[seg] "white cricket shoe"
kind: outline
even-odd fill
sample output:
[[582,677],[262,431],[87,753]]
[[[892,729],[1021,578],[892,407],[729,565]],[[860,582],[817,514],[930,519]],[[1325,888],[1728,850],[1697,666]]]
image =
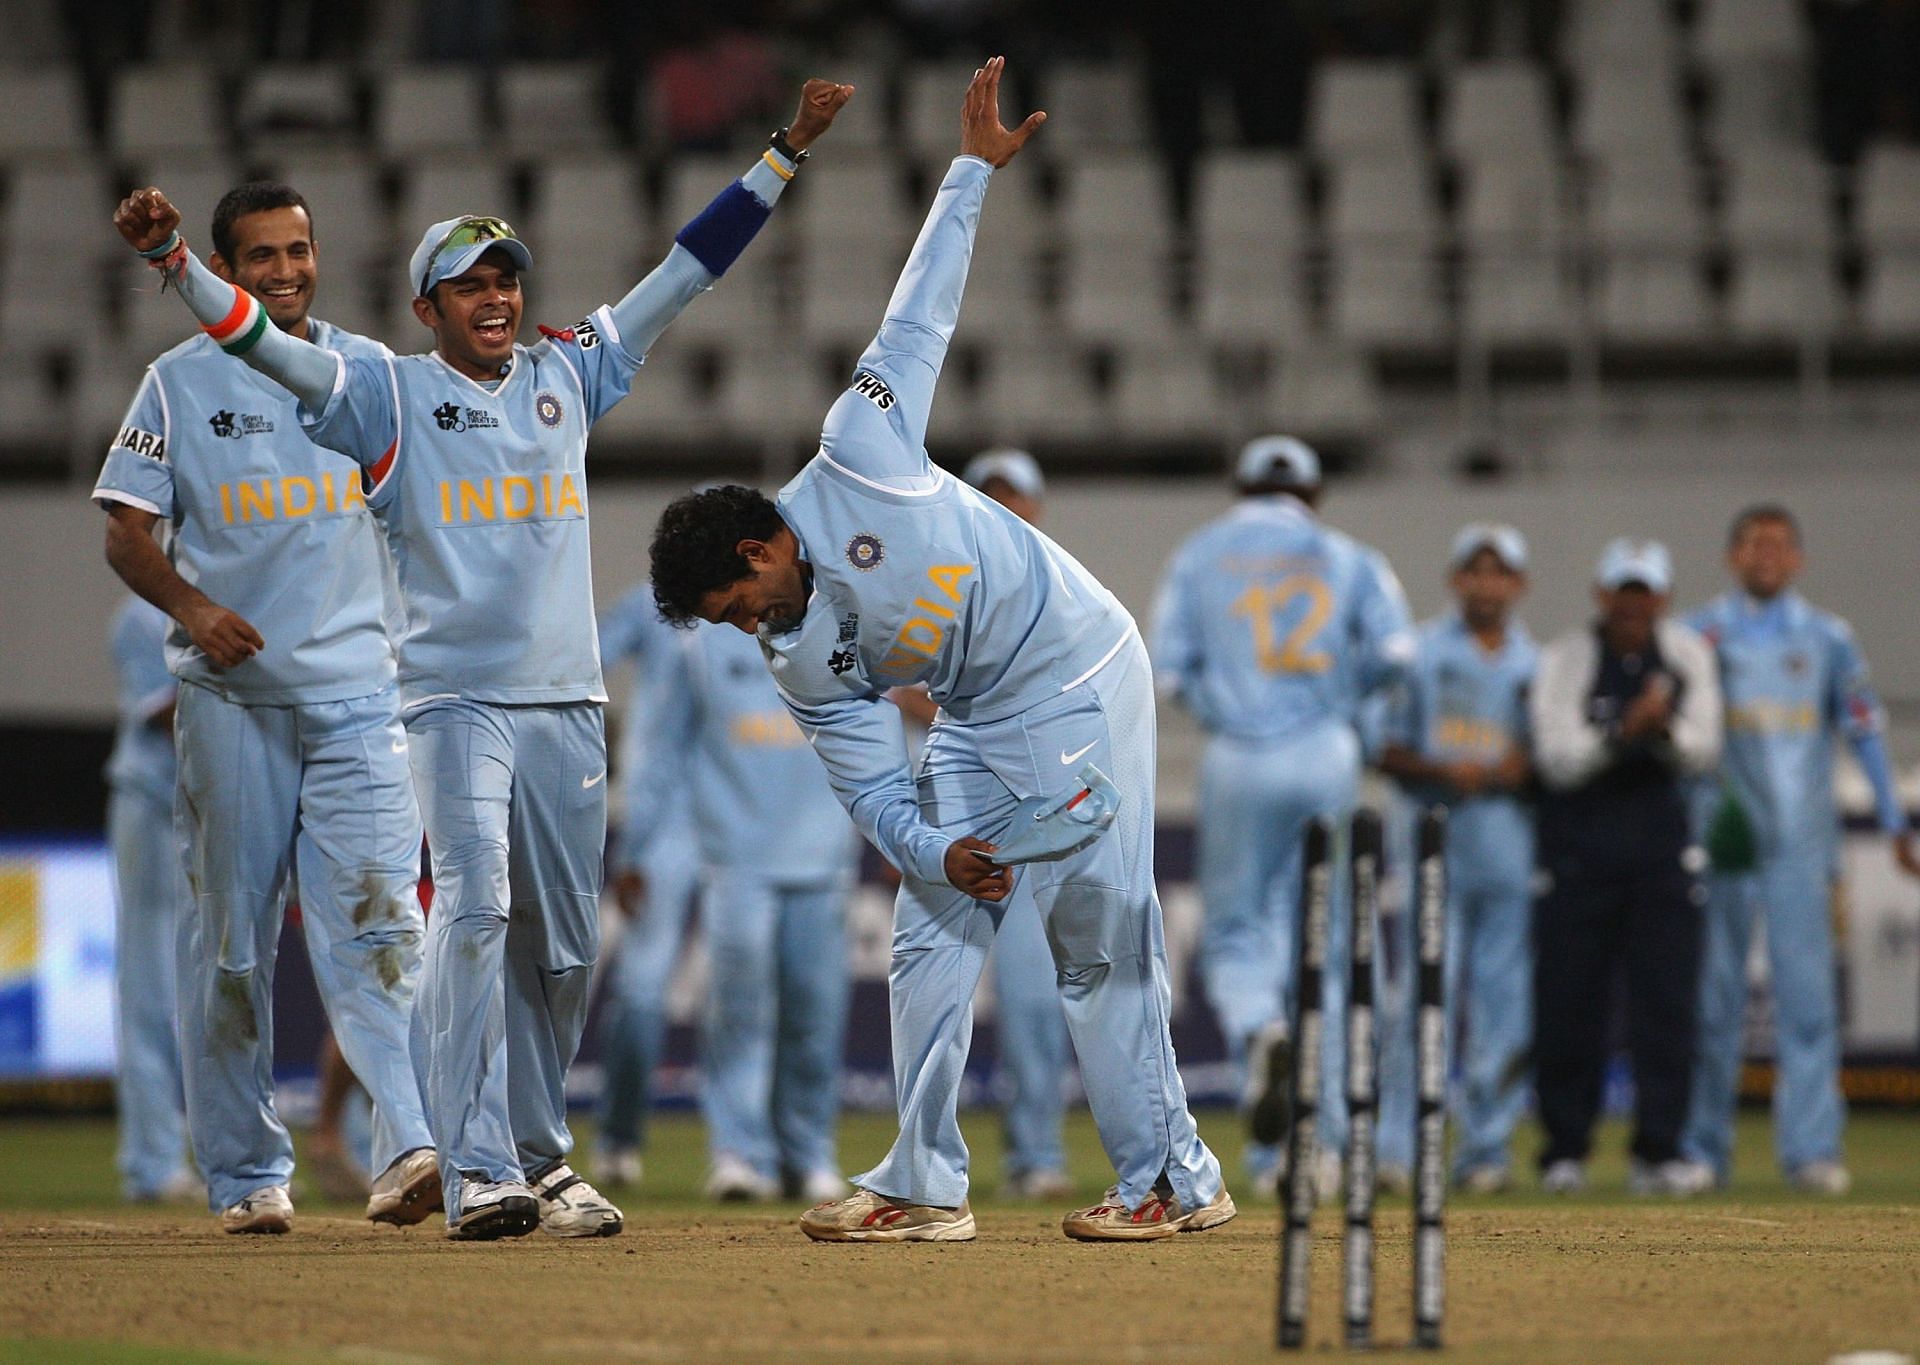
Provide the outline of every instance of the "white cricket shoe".
[[374,1181],[365,1214],[370,1221],[398,1226],[408,1226],[420,1223],[442,1207],[442,1185],[436,1151],[430,1147],[420,1147],[402,1154]]
[[[726,1152],[716,1153],[705,1188],[707,1197],[720,1202],[766,1202],[779,1197],[780,1191],[777,1181],[762,1174],[739,1156]],[[845,1197],[843,1190],[835,1193],[834,1198]]]
[[1540,1179],[1541,1190],[1547,1194],[1565,1195],[1583,1192],[1587,1185],[1585,1163],[1574,1159],[1564,1158],[1548,1164],[1542,1172]]
[[631,1146],[599,1148],[592,1166],[598,1179],[616,1188],[637,1187],[643,1179],[644,1165],[638,1148]]
[[1789,1186],[1795,1190],[1837,1197],[1846,1195],[1851,1189],[1851,1176],[1846,1167],[1839,1162],[1823,1160],[1805,1163],[1791,1171],[1787,1178]]
[[540,1204],[525,1183],[519,1180],[491,1181],[475,1174],[461,1173],[460,1215],[447,1223],[446,1236],[453,1240],[495,1240],[527,1235],[540,1223]]
[[848,1197],[852,1191],[851,1186],[837,1171],[825,1168],[808,1172],[800,1178],[798,1185],[799,1197],[810,1205],[829,1203]]
[[291,1230],[294,1212],[288,1189],[283,1185],[273,1185],[254,1191],[222,1212],[222,1224],[225,1231],[233,1234],[246,1233],[281,1234]]
[[1122,1202],[1117,1186],[1110,1187],[1102,1203],[1070,1213],[1063,1221],[1063,1231],[1068,1238],[1081,1241],[1138,1241],[1163,1239],[1184,1232],[1197,1232],[1223,1224],[1236,1216],[1236,1205],[1223,1185],[1211,1201],[1191,1210],[1185,1209],[1171,1190],[1155,1190],[1138,1208],[1130,1209]]
[[1496,1195],[1508,1192],[1513,1187],[1510,1169],[1505,1164],[1490,1164],[1471,1167],[1458,1173],[1454,1180],[1455,1188],[1463,1193],[1473,1195]]
[[858,1189],[848,1198],[820,1205],[801,1215],[800,1229],[812,1240],[850,1242],[970,1241],[976,1236],[975,1220],[966,1202],[956,1209],[916,1205],[888,1198],[868,1190]]
[[1627,1186],[1629,1194],[1638,1197],[1654,1197],[1689,1198],[1711,1189],[1712,1174],[1698,1163],[1675,1159],[1658,1162],[1650,1162],[1635,1158],[1630,1163]]
[[611,1237],[623,1230],[622,1212],[567,1165],[561,1162],[533,1182],[533,1193],[538,1201],[539,1225],[542,1232],[556,1237]]

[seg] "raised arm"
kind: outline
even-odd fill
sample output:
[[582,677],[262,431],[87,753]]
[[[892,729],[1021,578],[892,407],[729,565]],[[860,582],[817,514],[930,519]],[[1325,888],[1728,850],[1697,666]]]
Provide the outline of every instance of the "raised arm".
[[812,78],[805,83],[794,121],[745,174],[722,190],[704,210],[680,230],[666,259],[611,308],[623,347],[636,359],[642,359],[670,322],[697,296],[724,274],[765,223],[782,192],[798,171],[798,159],[827,130],[856,87]]
[[113,221],[123,237],[162,274],[166,284],[174,288],[206,332],[227,352],[292,392],[310,411],[319,412],[333,392],[342,360],[333,353],[282,332],[272,324],[260,302],[238,286],[217,276],[193,255],[178,230],[181,214],[158,188],[138,189],[118,206]]
[[822,446],[835,461],[871,477],[909,477],[927,472],[923,444],[935,387],[958,317],[976,229],[990,174],[1013,158],[1047,116],[1036,111],[1011,133],[1000,122],[997,95],[1005,58],[995,57],[973,75],[963,105],[960,154],[947,172],[889,302],[880,329],[860,359],[850,388],[835,404],[823,429]]

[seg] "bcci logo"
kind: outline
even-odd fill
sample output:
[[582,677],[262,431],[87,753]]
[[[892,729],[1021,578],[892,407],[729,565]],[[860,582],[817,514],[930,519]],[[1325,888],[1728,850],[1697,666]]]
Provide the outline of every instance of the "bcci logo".
[[546,427],[554,428],[559,426],[563,418],[564,410],[558,398],[549,392],[542,391],[535,398],[535,411],[539,421]]
[[433,415],[440,430],[447,431],[460,431],[466,429],[460,407],[449,400],[433,411]]
[[846,557],[853,567],[863,572],[872,570],[880,565],[884,557],[884,548],[880,538],[871,534],[863,533],[851,538],[846,547]]

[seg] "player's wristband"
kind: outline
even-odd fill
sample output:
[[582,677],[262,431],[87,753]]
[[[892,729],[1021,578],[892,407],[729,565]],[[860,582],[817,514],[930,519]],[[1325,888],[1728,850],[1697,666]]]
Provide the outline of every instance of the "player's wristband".
[[154,248],[139,250],[141,256],[152,262],[159,262],[184,244],[181,235],[176,229],[166,241]]
[[[775,130],[771,135],[769,141],[769,149],[792,163],[796,168],[810,157],[810,151],[793,149],[786,135],[790,132],[790,125]],[[792,179],[791,173],[786,173],[786,178]]]

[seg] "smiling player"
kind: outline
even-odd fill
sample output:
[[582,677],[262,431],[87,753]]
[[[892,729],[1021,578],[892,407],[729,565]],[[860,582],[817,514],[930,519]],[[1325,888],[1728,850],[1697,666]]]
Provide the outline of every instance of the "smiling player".
[[[997,92],[1003,61],[997,57],[976,73],[965,98],[961,143],[873,341],[823,427],[820,452],[773,502],[749,488],[725,487],[682,497],[664,512],[653,541],[653,583],[663,614],[678,623],[723,622],[758,636],[775,679],[857,825],[901,872],[889,990],[901,1134],[881,1164],[857,1178],[853,1197],[815,1207],[801,1222],[810,1238],[839,1241],[971,1240],[976,1231],[968,1203],[968,1155],[954,1112],[971,1031],[971,1000],[1012,885],[1012,871],[992,858],[1025,803],[1072,793],[1084,763],[1111,774],[1123,795],[1114,827],[1090,844],[1068,832],[1024,872],[1047,929],[1091,1107],[1120,1179],[1104,1201],[1067,1216],[1070,1237],[1140,1241],[1215,1226],[1234,1216],[1234,1205],[1188,1111],[1169,1036],[1170,990],[1152,864],[1154,708],[1146,653],[1134,623],[1112,594],[1042,533],[932,465],[922,444],[936,381],[956,323],[979,214],[992,170],[1008,163],[1045,118],[1035,113],[1010,134],[999,122]],[[889,688],[924,683],[943,713],[929,733],[916,787]],[[1023,819],[1022,841],[1047,842],[1047,822]]]
[[199,266],[174,230],[179,216],[156,189],[136,192],[116,215],[122,234],[165,273],[212,337],[301,400],[301,420],[314,441],[348,455],[367,473],[368,503],[385,522],[405,610],[399,645],[401,701],[438,890],[413,1038],[428,1115],[439,1150],[450,1237],[469,1239],[524,1235],[538,1225],[554,1236],[606,1236],[620,1231],[622,1214],[569,1168],[563,1077],[579,1046],[597,947],[608,768],[589,563],[585,462],[588,429],[627,393],[646,351],[677,314],[721,275],[757,233],[806,150],[853,94],[852,87],[808,81],[793,125],[775,135],[766,153],[679,233],[667,259],[619,302],[529,348],[516,344],[529,251],[502,219],[471,215],[431,226],[410,257],[407,276],[417,318],[434,332],[434,351],[413,357],[345,359],[262,327],[258,303]]
[[[423,926],[416,894],[420,825],[398,712],[394,657],[383,623],[385,566],[359,468],[302,433],[292,397],[201,336],[168,351],[150,367],[92,494],[108,512],[107,559],[128,586],[173,617],[167,664],[181,681],[174,724],[180,772],[176,807],[191,893],[179,947],[182,1059],[190,1133],[212,1202],[229,1232],[286,1232],[294,1148],[273,1107],[271,986],[288,878],[297,871],[310,958],[343,1052],[375,1102],[375,1187],[366,1212],[377,1221],[412,1223],[428,1216],[439,1198],[439,1177],[407,1047]],[[324,364],[384,364],[385,347],[309,317],[319,261],[309,209],[290,187],[257,181],[224,195],[214,213],[211,286],[247,303],[257,331],[309,349]],[[163,519],[173,534],[163,552],[152,533]]]

